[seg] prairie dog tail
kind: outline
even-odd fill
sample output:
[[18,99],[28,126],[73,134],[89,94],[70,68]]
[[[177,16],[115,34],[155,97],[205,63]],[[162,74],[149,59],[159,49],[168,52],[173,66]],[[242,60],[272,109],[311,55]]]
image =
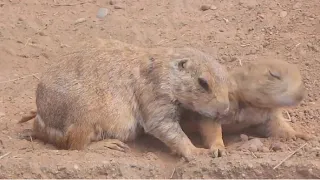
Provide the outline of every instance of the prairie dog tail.
[[22,117],[18,122],[18,124],[23,123],[35,118],[37,114],[37,110],[31,110],[28,115],[22,116]]

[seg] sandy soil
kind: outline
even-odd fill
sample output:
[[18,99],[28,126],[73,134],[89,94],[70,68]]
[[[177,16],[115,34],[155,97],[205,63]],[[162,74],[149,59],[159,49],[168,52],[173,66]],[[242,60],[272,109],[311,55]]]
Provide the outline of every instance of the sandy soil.
[[[0,178],[320,178],[320,140],[319,108],[320,46],[320,0],[233,0],[217,1],[201,0],[197,1],[187,0],[115,0],[111,3],[107,0],[89,0],[84,3],[74,0],[0,0]],[[229,155],[221,158],[199,157],[195,162],[187,163],[172,155],[164,145],[157,140],[150,137],[146,137],[136,142],[130,143],[131,152],[125,153],[113,151],[104,147],[102,142],[94,143],[86,151],[58,151],[54,147],[35,140],[31,142],[19,139],[19,133],[31,127],[31,121],[24,124],[16,124],[20,117],[35,106],[35,89],[42,72],[51,64],[59,60],[57,55],[69,52],[78,42],[89,40],[93,37],[112,38],[144,47],[169,46],[190,46],[198,48],[217,57],[221,63],[229,68],[257,59],[280,58],[292,63],[299,64],[309,93],[301,105],[289,112],[295,129],[311,134],[317,137],[278,167],[272,169],[293,151],[306,142],[302,140],[282,142],[278,140],[266,139],[253,139],[263,142],[263,151],[249,152],[246,147],[253,141],[243,142],[238,135],[225,139]],[[108,13],[103,19],[95,17],[99,8],[108,8]],[[210,5],[211,9],[204,11],[199,8],[203,5]]]

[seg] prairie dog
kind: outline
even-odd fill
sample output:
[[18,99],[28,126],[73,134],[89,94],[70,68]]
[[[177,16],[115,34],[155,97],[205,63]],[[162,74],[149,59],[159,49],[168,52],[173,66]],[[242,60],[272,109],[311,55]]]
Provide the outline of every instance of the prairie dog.
[[212,119],[228,112],[229,107],[228,86],[228,74],[225,68],[207,54],[191,48],[142,48],[114,40],[103,40],[99,39],[97,45],[87,45],[78,51],[64,57],[61,62],[49,68],[41,78],[36,91],[36,101],[37,109],[30,115],[22,118],[20,122],[25,122],[35,117],[32,136],[55,145],[59,148],[82,150],[91,142],[106,139],[106,146],[114,149],[123,150],[127,147],[124,142],[133,140],[143,131],[152,135],[159,139],[177,153],[189,160],[197,154],[207,152],[207,150],[195,147],[180,127],[179,122],[181,109],[190,109]]
[[251,63],[241,67],[236,68],[230,72],[230,79],[233,82],[229,88],[230,109],[228,113],[220,118],[216,122],[197,113],[192,112],[188,110],[183,113],[182,118],[182,126],[185,131],[189,132],[199,131],[204,141],[205,146],[211,149],[215,156],[220,156],[224,154],[224,144],[222,138],[222,132],[229,133],[238,133],[246,130],[254,132],[263,137],[273,137],[289,139],[301,138],[307,140],[310,136],[294,130],[285,120],[282,114],[282,109],[298,105],[303,100],[305,93],[305,89],[300,72],[297,66],[280,60],[264,61],[261,60],[254,63]]

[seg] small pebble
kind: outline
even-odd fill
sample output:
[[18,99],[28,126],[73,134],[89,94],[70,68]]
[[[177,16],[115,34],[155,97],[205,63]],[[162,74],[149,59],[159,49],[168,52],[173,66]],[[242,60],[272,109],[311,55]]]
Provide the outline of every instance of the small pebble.
[[74,169],[78,170],[79,168],[79,166],[75,164],[74,167]]
[[286,12],[288,11],[283,11],[281,12],[280,13],[280,17],[284,18],[285,17],[286,17],[288,13]]
[[277,142],[271,145],[271,149],[274,151],[284,151],[286,148],[285,144],[284,144],[280,142]]
[[230,58],[229,62],[233,62],[239,59],[236,58],[238,57],[234,57],[234,56]]
[[147,152],[149,153],[146,153],[146,158],[149,160],[157,160],[158,158],[159,157],[155,154],[151,152]]
[[297,2],[297,3],[293,5],[293,9],[297,9],[301,7],[303,5],[299,2]]
[[240,137],[242,141],[248,141],[248,139],[249,139],[247,135],[243,134],[241,134]]
[[317,52],[319,52],[320,51],[318,47],[311,44],[312,43],[307,43],[308,48],[309,48],[314,51]]
[[41,36],[45,36],[45,33],[41,31],[40,31],[37,33]]
[[217,7],[213,5],[211,5],[210,9],[215,10],[217,9]]
[[5,113],[4,112],[0,112],[0,117],[4,117],[5,115]]
[[102,161],[103,164],[108,164],[108,161]]
[[76,24],[82,23],[86,21],[86,18],[80,18],[76,20],[75,23]]
[[263,153],[269,152],[269,149],[266,147],[262,147],[261,152],[265,152]]
[[8,48],[4,48],[4,51],[11,55],[15,56],[16,54],[16,53],[13,49],[6,47]]
[[259,138],[254,138],[250,140],[245,142],[240,147],[240,149],[244,150],[248,150],[252,152],[256,152],[257,151],[263,147],[263,144]]
[[122,6],[116,5],[115,4],[114,9],[124,9]]
[[106,17],[108,13],[108,9],[106,8],[99,8],[98,12],[97,13],[96,17],[101,19],[105,17],[105,15]]
[[200,10],[205,11],[211,9],[211,6],[209,5],[202,5],[200,8]]
[[114,5],[116,3],[114,1],[110,0],[109,3],[110,5]]
[[253,152],[257,152],[258,150],[257,146],[253,144],[251,144],[248,149],[249,151]]

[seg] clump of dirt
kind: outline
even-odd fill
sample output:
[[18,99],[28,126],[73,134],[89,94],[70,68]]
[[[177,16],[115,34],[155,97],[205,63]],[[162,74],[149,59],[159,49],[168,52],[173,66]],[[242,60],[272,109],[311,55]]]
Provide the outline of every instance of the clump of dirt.
[[[115,0],[111,1],[93,0],[89,1],[63,0],[46,1],[34,0],[0,0],[0,178],[320,178],[319,104],[320,96],[319,90],[320,48],[320,5],[318,0],[301,1],[279,0],[272,1],[252,0],[200,1],[166,0],[162,1],[150,0]],[[225,136],[229,156],[218,158],[209,158],[201,155],[196,161],[187,163],[172,155],[168,149],[160,141],[148,136],[129,144],[131,151],[126,153],[109,150],[103,146],[103,141],[91,145],[86,151],[62,151],[36,140],[31,142],[19,139],[19,133],[31,127],[31,122],[23,124],[16,124],[22,115],[35,107],[35,89],[42,72],[51,64],[59,61],[58,55],[70,52],[76,44],[88,41],[93,37],[112,38],[144,47],[171,46],[193,46],[218,58],[220,62],[230,68],[258,59],[279,58],[299,65],[308,91],[305,99],[300,106],[289,111],[292,125],[295,129],[312,134],[315,138],[285,161],[280,162],[306,142],[301,140],[283,142],[273,139],[256,139],[253,144],[252,138],[238,135]],[[281,165],[274,169],[280,163]]]

